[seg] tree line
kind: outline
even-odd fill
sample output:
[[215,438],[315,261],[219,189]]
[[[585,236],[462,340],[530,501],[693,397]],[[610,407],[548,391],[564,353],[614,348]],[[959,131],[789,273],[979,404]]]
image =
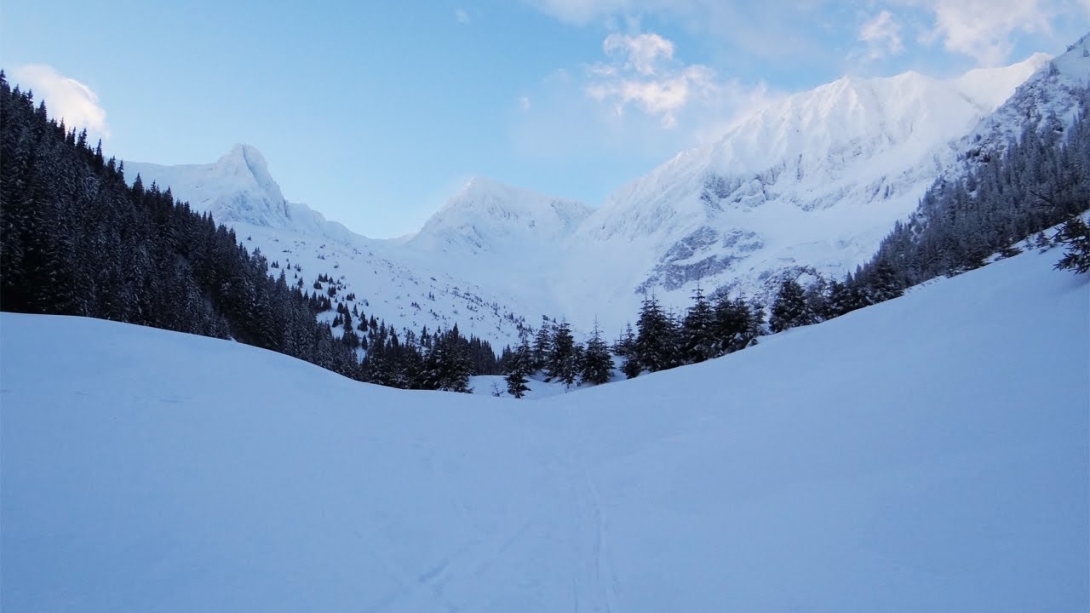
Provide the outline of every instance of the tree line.
[[[1028,120],[1019,137],[998,151],[973,150],[965,157],[963,173],[938,179],[923,196],[916,211],[904,222],[899,222],[883,240],[876,254],[842,281],[819,278],[805,289],[792,278],[784,279],[777,291],[769,325],[773,332],[830,319],[901,295],[907,288],[941,276],[952,276],[983,266],[990,256],[1010,257],[1020,251],[1015,245],[1030,238],[1034,247],[1047,248],[1060,243],[1067,249],[1056,267],[1083,273],[1090,271],[1090,229],[1078,216],[1090,208],[1090,121],[1086,120],[1090,105],[1090,89],[1081,92],[1078,115],[1069,126],[1052,114]],[[1049,237],[1045,231],[1062,223],[1061,227]]]
[[[0,70],[0,260],[0,311],[93,317],[237,341],[299,358],[358,380],[415,388],[467,390],[468,374],[498,372],[495,353],[485,341],[464,338],[456,330],[420,334],[419,342],[401,343],[391,328],[371,318],[363,335],[355,333],[346,307],[336,315],[345,332],[337,337],[330,324],[319,321],[318,314],[333,308],[332,295],[304,294],[301,285],[289,288],[284,270],[272,278],[269,263],[260,251],[248,252],[230,228],[216,224],[209,213],[198,213],[155,184],[146,186],[138,175],[130,187],[125,180],[123,162],[104,158],[100,142],[92,149],[85,131],[79,133],[50,118],[44,101],[35,105],[32,93],[11,87]],[[398,378],[389,374],[390,365],[413,351],[422,365],[419,372],[407,367]]]

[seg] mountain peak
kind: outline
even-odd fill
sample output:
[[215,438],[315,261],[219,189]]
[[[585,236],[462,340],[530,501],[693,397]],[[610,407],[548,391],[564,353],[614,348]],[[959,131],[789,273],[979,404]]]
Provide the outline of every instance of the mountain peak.
[[526,189],[514,187],[486,177],[475,176],[439,210],[407,244],[429,249],[441,246],[449,251],[450,247],[464,248],[473,253],[493,250],[502,245],[509,246],[541,241],[554,242],[570,235],[591,212],[589,207],[580,202],[542,194]]
[[269,173],[267,161],[261,152],[253,146],[244,144],[236,144],[226,153],[217,160],[215,167],[225,175],[244,179],[252,177],[261,188],[275,193],[274,198],[283,199],[278,186]]
[[1059,74],[1083,84],[1090,78],[1090,32],[1075,43],[1069,46],[1065,53],[1053,60],[1053,65]]
[[291,213],[278,185],[269,172],[266,159],[259,150],[249,145],[237,144],[212,164],[177,166],[173,167],[126,162],[135,170],[165,186],[169,186],[176,198],[189,202],[196,210],[210,212],[217,222],[240,222],[269,227],[285,227],[291,223]]

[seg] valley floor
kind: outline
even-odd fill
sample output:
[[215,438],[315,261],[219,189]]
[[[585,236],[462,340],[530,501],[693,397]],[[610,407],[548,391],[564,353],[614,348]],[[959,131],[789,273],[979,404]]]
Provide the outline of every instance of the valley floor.
[[101,321],[6,314],[0,316],[1,608],[6,611],[971,611],[1084,610],[1090,596],[1090,283],[1051,268],[1056,252],[1018,256],[835,320],[762,340],[759,346],[704,364],[528,402],[467,395],[392,390],[353,382],[299,361],[237,344]]

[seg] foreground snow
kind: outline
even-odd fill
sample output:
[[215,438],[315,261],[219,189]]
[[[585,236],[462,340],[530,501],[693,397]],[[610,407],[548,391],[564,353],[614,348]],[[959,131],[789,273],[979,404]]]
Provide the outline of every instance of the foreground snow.
[[1084,609],[1088,600],[1088,426],[1090,343],[1087,281],[1050,270],[1053,254],[1019,256],[822,325],[792,331],[714,362],[530,402],[455,394],[404,392],[358,384],[300,362],[235,344],[99,321],[4,314],[0,319],[2,430],[2,608],[6,611],[1005,611]]

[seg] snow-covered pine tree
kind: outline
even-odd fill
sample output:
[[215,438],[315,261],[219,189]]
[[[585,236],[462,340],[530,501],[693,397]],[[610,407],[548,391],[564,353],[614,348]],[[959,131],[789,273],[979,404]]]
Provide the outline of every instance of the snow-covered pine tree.
[[1078,217],[1073,217],[1064,223],[1056,233],[1055,241],[1065,246],[1065,252],[1063,256],[1057,263],[1055,267],[1061,269],[1073,270],[1076,274],[1082,274],[1090,272],[1090,227]]
[[586,348],[582,360],[580,377],[581,383],[595,385],[603,384],[609,381],[612,375],[613,362],[608,347],[602,337],[596,320],[591,337],[586,341]]
[[675,324],[668,314],[663,311],[656,298],[652,296],[644,299],[637,325],[637,334],[633,354],[629,361],[634,360],[640,369],[655,372],[674,367],[677,362],[677,338],[678,334]]
[[786,277],[782,282],[775,299],[773,303],[770,321],[770,327],[773,332],[780,332],[788,329],[813,323],[815,319],[809,309],[805,297],[805,292],[799,283],[791,277]]
[[543,315],[541,325],[535,335],[532,347],[532,370],[536,372],[545,370],[552,350],[553,326],[549,319]]
[[508,363],[505,379],[508,393],[516,399],[521,399],[529,389],[527,382],[532,369],[532,351],[527,341],[523,339],[522,343],[513,353]]
[[556,325],[551,344],[552,349],[546,361],[546,372],[548,377],[562,382],[567,386],[573,385],[579,373],[578,355],[574,339],[570,329],[570,325],[565,321]]
[[717,356],[718,353],[714,336],[715,313],[698,285],[693,295],[693,304],[687,312],[682,323],[681,330],[682,354],[681,359],[686,363],[699,363]]

